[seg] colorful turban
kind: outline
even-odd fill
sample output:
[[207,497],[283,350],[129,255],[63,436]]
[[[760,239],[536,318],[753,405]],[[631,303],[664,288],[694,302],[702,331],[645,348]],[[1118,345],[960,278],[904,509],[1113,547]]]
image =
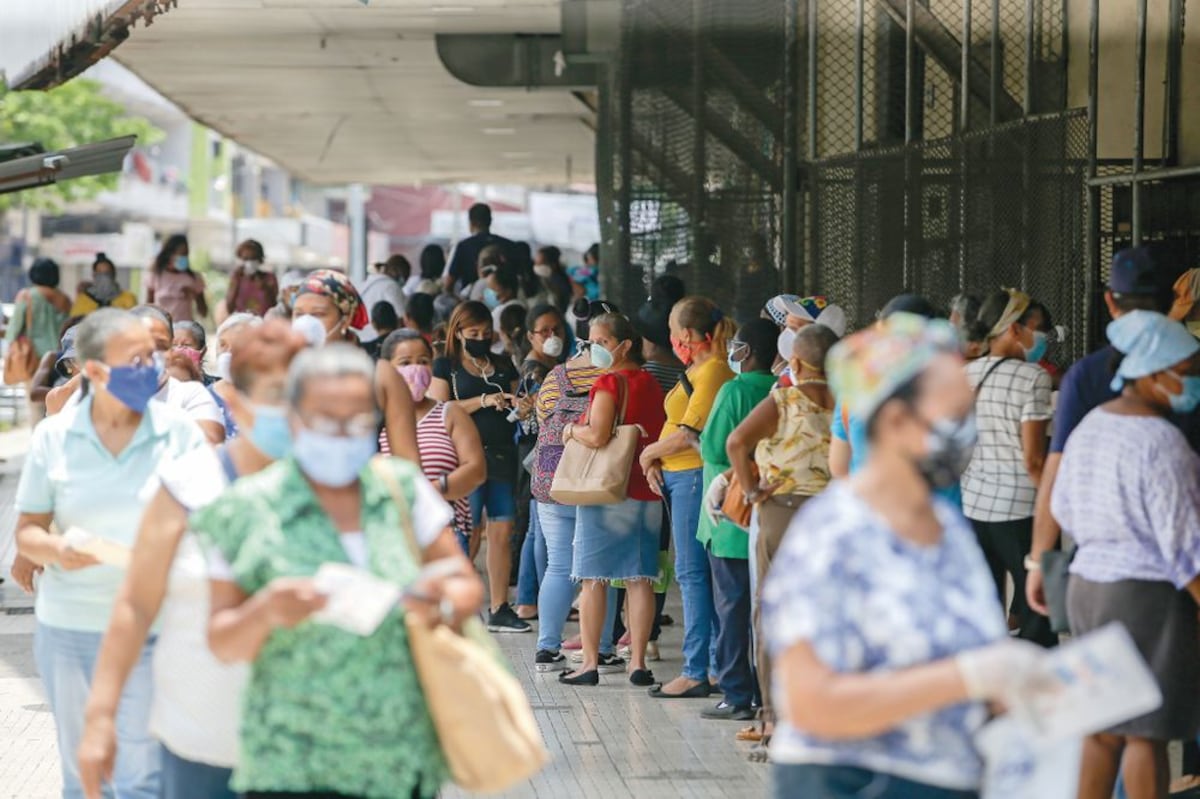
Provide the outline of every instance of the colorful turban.
[[1137,310],[1123,314],[1107,326],[1107,334],[1112,345],[1124,356],[1111,385],[1112,390],[1120,392],[1125,382],[1157,373],[1188,359],[1200,351],[1200,342],[1181,324],[1161,314],[1150,311]]
[[776,324],[781,326],[785,324],[788,315],[797,316],[810,322],[821,324],[831,329],[839,338],[845,334],[847,323],[844,310],[838,306],[829,302],[825,296],[800,297],[791,293],[773,297],[765,306],[767,313]]
[[850,413],[860,418],[867,419],[900,388],[922,373],[939,354],[960,354],[960,342],[953,326],[943,320],[933,320],[907,312],[898,312],[876,324],[839,342],[829,353],[826,366],[830,387],[837,398]]
[[1200,296],[1200,269],[1190,269],[1182,274],[1174,285],[1175,300],[1169,314],[1170,318],[1177,321],[1183,321],[1188,317]]
[[343,316],[349,319],[350,327],[357,330],[365,327],[369,322],[368,313],[364,307],[360,296],[348,277],[344,273],[333,270],[317,270],[308,275],[300,286],[298,295],[313,294],[330,298]]

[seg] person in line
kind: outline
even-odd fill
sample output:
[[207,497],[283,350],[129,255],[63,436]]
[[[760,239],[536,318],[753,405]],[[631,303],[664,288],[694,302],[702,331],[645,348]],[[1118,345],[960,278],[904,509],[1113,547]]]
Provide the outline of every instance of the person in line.
[[5,331],[5,343],[10,346],[19,337],[28,337],[38,363],[47,354],[55,351],[60,341],[61,328],[67,318],[71,303],[68,297],[59,290],[60,271],[56,262],[47,258],[39,258],[32,265],[29,272],[30,287],[23,289],[16,295],[12,317]]
[[599,281],[600,267],[600,248],[599,243],[593,243],[584,254],[582,264],[577,266],[568,268],[568,275],[572,282],[573,295],[577,299],[587,299],[589,302],[599,300],[601,294]]
[[850,412],[868,420],[869,454],[861,470],[804,504],[791,523],[763,586],[763,627],[771,660],[778,723],[770,745],[775,799],[848,799],[868,793],[879,799],[976,799],[984,768],[972,738],[990,715],[986,704],[1021,686],[1040,658],[1038,646],[1007,637],[990,574],[970,527],[957,508],[934,494],[932,488],[954,482],[970,457],[975,432],[971,420],[974,395],[964,373],[958,337],[949,323],[900,313],[837,344],[827,359],[830,387]]
[[978,317],[981,305],[980,300],[975,296],[963,293],[955,296],[951,301],[949,315],[949,321],[959,333],[963,345],[965,358],[969,361],[986,354],[987,348],[982,342],[972,341],[970,330],[973,321]]
[[1072,635],[1082,635],[1117,621],[1126,628],[1155,677],[1164,700],[1156,710],[1088,737],[1084,744],[1078,796],[1082,799],[1106,799],[1112,795],[1120,765],[1127,794],[1135,799],[1169,795],[1168,741],[1194,738],[1200,728],[1200,626],[1197,621],[1197,604],[1200,600],[1200,460],[1169,416],[1200,407],[1200,344],[1183,325],[1151,311],[1130,310],[1108,326],[1108,338],[1124,355],[1111,386],[1120,395],[1092,411],[1074,428],[1063,453],[1050,504],[1054,518],[1078,545],[1069,569],[1067,607]]
[[[1074,430],[1089,412],[1119,396],[1111,386],[1115,368],[1122,356],[1110,343],[1073,364],[1064,376],[1058,398],[1049,450],[1044,466],[1036,502],[1033,537],[1029,554],[1031,562],[1041,563],[1042,554],[1058,547],[1061,531],[1050,511],[1050,503],[1066,443]],[[1167,312],[1170,301],[1159,276],[1162,266],[1148,247],[1122,249],[1111,260],[1109,286],[1103,297],[1109,314],[1115,320],[1135,310]],[[1043,573],[1039,570],[1028,570],[1026,582],[1026,596],[1029,606],[1043,615],[1049,614],[1044,594]]]
[[533,271],[539,282],[539,292],[543,297],[543,301],[554,306],[561,312],[565,312],[574,295],[572,282],[562,262],[562,253],[558,247],[545,246],[538,249],[534,258]]
[[643,336],[643,351],[646,361],[644,367],[654,375],[665,395],[675,388],[686,369],[676,356],[671,345],[669,318],[673,306],[687,294],[682,280],[672,275],[662,275],[655,280],[651,287],[650,299],[638,310],[638,324]]
[[[827,354],[838,340],[834,332],[822,324],[805,325],[795,336],[789,370],[795,378],[793,385],[772,387],[769,397],[758,405],[726,438],[726,452],[732,470],[740,484],[753,486],[746,499],[756,504],[753,519],[756,530],[749,540],[751,580],[754,599],[753,624],[761,727],[741,730],[740,738],[757,742],[749,754],[752,762],[765,762],[775,722],[775,709],[772,696],[771,667],[762,620],[761,590],[793,516],[803,505],[826,488],[830,480],[830,428],[834,398],[828,386],[825,368]],[[724,496],[720,485],[709,501],[710,508]]]
[[[396,796],[430,799],[438,793],[447,771],[412,660],[406,625],[408,613],[424,623],[457,625],[480,609],[483,586],[449,530],[454,513],[415,464],[388,457],[373,463],[380,414],[373,385],[377,367],[364,352],[344,343],[303,351],[291,364],[286,392],[293,449],[288,457],[238,482],[218,500],[191,516],[191,524],[208,553],[211,599],[208,644],[221,662],[252,664],[240,715],[239,758],[230,787],[248,799],[265,799],[274,795],[367,797]],[[313,580],[320,565],[331,562],[348,564],[394,584],[412,588],[409,600],[390,613],[372,635],[360,636],[309,618],[327,602]],[[423,565],[442,560],[435,574],[422,573]]]
[[290,452],[291,442],[283,399],[289,364],[305,343],[286,323],[276,320],[259,327],[241,327],[226,393],[229,408],[246,434],[216,450],[198,448],[163,466],[158,474],[160,485],[142,517],[130,565],[118,594],[96,663],[78,755],[80,780],[87,799],[100,799],[118,756],[116,731],[120,698],[157,619],[157,634],[152,667],[154,688],[149,730],[163,745],[163,799],[236,799],[228,784],[237,758],[237,730],[240,695],[247,676],[246,667],[221,665],[207,649],[209,602],[206,560],[198,542],[188,531],[188,515],[216,500],[236,478],[258,472]]
[[[635,455],[625,500],[614,504],[577,506],[571,579],[582,583],[580,607],[583,658],[578,670],[559,674],[559,682],[569,685],[598,686],[600,671],[618,671],[627,665],[619,656],[601,656],[601,639],[611,630],[607,585],[618,578],[626,584],[631,653],[628,665],[629,682],[637,687],[654,685],[654,676],[646,667],[645,655],[655,612],[653,585],[658,573],[658,548],[662,518],[658,498]],[[610,442],[615,424],[639,425],[643,433],[637,449],[644,451],[649,441],[654,441],[664,424],[663,395],[652,375],[641,368],[640,337],[628,318],[619,314],[603,314],[591,320],[588,353],[593,366],[603,371],[591,388],[586,415],[577,423],[568,423],[563,430],[563,443],[574,440],[590,448],[599,448]]]
[[492,213],[490,206],[483,203],[475,203],[468,211],[468,220],[470,235],[457,243],[451,254],[442,278],[445,293],[459,293],[470,288],[476,281],[479,275],[480,257],[484,249],[494,245],[506,252],[511,250],[513,243],[507,239],[491,233]]
[[404,327],[417,331],[432,344],[432,337],[435,319],[434,298],[428,294],[419,292],[411,295],[407,300],[405,313],[403,319]]
[[252,239],[247,239],[238,245],[236,253],[237,266],[232,273],[223,306],[225,314],[248,313],[261,317],[278,302],[280,290],[279,281],[274,272],[265,266],[265,254],[262,244]]
[[290,321],[292,317],[292,303],[296,294],[305,281],[306,275],[298,270],[290,270],[285,272],[280,280],[278,303],[266,312],[264,319],[280,319]]
[[530,625],[516,616],[507,599],[512,562],[510,542],[515,516],[514,485],[518,466],[513,422],[509,420],[518,376],[509,358],[494,356],[491,350],[494,334],[492,313],[481,303],[468,301],[459,305],[450,321],[447,333],[446,357],[434,361],[430,395],[437,400],[453,404],[470,415],[478,430],[487,460],[487,480],[471,494],[472,546],[469,555],[473,559],[485,529],[487,540],[487,567],[490,596],[488,627],[493,632],[522,633],[531,631]]
[[[713,588],[717,660],[712,666],[723,698],[716,706],[702,711],[702,718],[725,720],[750,720],[755,718],[756,687],[751,662],[752,600],[747,530],[709,513],[701,515],[696,538],[707,553]],[[776,379],[771,370],[776,357],[778,329],[770,319],[756,319],[743,326],[729,343],[727,361],[735,377],[720,388],[700,439],[700,452],[704,462],[704,490],[707,494],[713,484],[729,484],[725,474],[731,467],[726,445],[734,431],[770,393]]]
[[79,285],[76,298],[70,312],[71,316],[84,316],[101,307],[113,307],[127,310],[137,305],[137,298],[132,292],[122,289],[117,280],[115,264],[102,251],[96,255],[92,268],[92,280]]
[[184,355],[193,364],[203,383],[207,386],[211,385],[219,378],[207,374],[204,370],[204,363],[207,352],[207,335],[202,325],[196,322],[176,322],[173,327],[173,343],[172,352]]
[[[515,270],[505,265],[487,264],[480,268],[480,275],[485,285],[482,300],[492,313],[494,330],[502,330],[501,316],[508,307],[520,307],[524,312],[524,305],[519,298],[519,280]],[[497,339],[493,347],[494,354],[501,354],[504,350],[503,342]]]
[[[431,345],[415,330],[398,330],[389,335],[382,348],[382,357],[395,368],[410,388],[414,404],[417,444],[422,456],[422,471],[454,510],[453,530],[465,554],[471,528],[470,495],[483,484],[486,478],[486,461],[478,431],[472,421],[461,408],[438,401],[427,394],[432,380],[433,351]],[[380,449],[383,454],[390,454],[386,436],[381,436]]]
[[[166,462],[207,447],[201,430],[177,408],[153,401],[162,364],[150,332],[142,320],[126,311],[110,308],[94,311],[80,325],[75,344],[84,379],[82,401],[41,423],[34,431],[16,495],[18,551],[32,568],[15,578],[26,591],[33,592],[33,572],[42,572],[36,590],[34,655],[55,724],[65,797],[82,796],[76,758],[84,726],[84,709],[98,652],[124,575],[119,567],[105,564],[68,542],[73,530],[111,542],[118,547],[131,547],[146,501],[145,488]],[[159,796],[161,752],[148,730],[152,690],[151,671],[152,642],[136,651],[131,673],[122,693],[115,731],[119,751],[110,779],[117,795],[150,799]]]
[[363,342],[363,348],[374,360],[378,360],[381,356],[382,345],[388,336],[400,327],[400,321],[391,304],[385,301],[379,301],[371,308],[371,325],[378,337],[372,340]]
[[409,297],[417,293],[427,294],[431,297],[437,296],[442,290],[442,277],[445,271],[446,261],[445,250],[439,245],[431,243],[425,246],[420,253],[419,262],[420,274],[411,276],[404,287],[405,294]]
[[[366,324],[366,312],[360,296],[347,276],[334,270],[319,270],[308,275],[298,290],[293,301],[293,325],[304,324],[298,320],[313,316],[321,325],[316,333],[321,344],[346,343],[358,345],[354,330],[359,330]],[[420,454],[417,447],[412,397],[409,387],[392,366],[382,359],[377,362],[375,386],[377,402],[383,413],[382,432],[386,433],[390,454],[420,464]]]
[[529,350],[529,345],[527,339],[527,317],[528,311],[522,303],[513,303],[507,305],[499,315],[496,329],[499,334],[493,348],[500,350],[497,354],[507,356],[515,368],[520,369],[524,363]]
[[[223,415],[212,396],[201,382],[191,380],[185,381],[172,376],[165,368],[160,376],[159,389],[154,398],[181,409],[195,420],[211,443],[219,444],[224,440],[225,428]],[[147,327],[155,344],[156,351],[167,366],[174,343],[174,326],[170,317],[162,308],[150,305],[140,305],[131,310],[132,314],[140,318]],[[193,367],[192,375],[198,375],[199,371],[189,357],[186,364]],[[76,400],[82,395],[77,394],[71,399]]]
[[[403,316],[405,309],[405,298],[401,287],[411,271],[411,266],[403,255],[392,255],[386,262],[374,264],[374,271],[360,285],[356,286],[362,306],[367,313],[372,313],[377,303],[384,302],[391,305],[394,317],[398,319]],[[374,328],[373,324],[369,318],[366,325],[356,329],[360,341],[369,342],[387,336]]]
[[76,328],[83,318],[74,316],[64,322],[60,332],[60,342],[58,348],[44,355],[36,371],[30,381],[29,389],[29,400],[32,405],[40,406],[44,418],[46,396],[54,389],[74,380],[77,386],[81,379],[77,380],[78,366],[74,344]]
[[236,313],[231,315],[217,328],[217,356],[216,361],[217,373],[214,380],[208,384],[209,391],[221,411],[225,427],[226,441],[230,441],[238,435],[238,427],[230,406],[223,397],[232,386],[232,362],[235,346],[243,338],[243,332],[261,325],[265,321],[285,321],[268,317],[261,317],[248,313]]
[[986,297],[971,330],[973,339],[987,341],[989,354],[969,362],[966,373],[976,394],[979,443],[962,480],[964,513],[973,524],[992,573],[1001,603],[1005,605],[1006,573],[1012,576],[1015,588],[1012,606],[1021,638],[1050,647],[1058,642],[1047,618],[1031,610],[1025,600],[1025,556],[1031,548],[1035,499],[1048,444],[1048,425],[1052,414],[1050,374],[1036,365],[1046,350],[1046,333],[1033,327],[1030,296],[1015,290],[1003,290]]
[[174,234],[167,238],[155,259],[147,283],[146,304],[161,306],[175,321],[192,321],[196,315],[203,317],[208,316],[208,307],[205,295],[205,282],[200,275],[192,271],[190,265],[188,239],[182,234]]
[[727,344],[737,328],[709,299],[692,295],[674,305],[669,320],[673,352],[687,370],[681,381],[665,398],[666,423],[662,427],[661,439],[643,450],[640,461],[652,488],[669,503],[672,538],[675,549],[675,574],[683,595],[684,627],[684,662],[681,676],[651,689],[650,694],[657,698],[704,698],[712,692],[710,677],[715,661],[714,610],[710,568],[706,553],[696,536],[702,504],[703,463],[697,446],[719,389],[734,376],[726,361]]

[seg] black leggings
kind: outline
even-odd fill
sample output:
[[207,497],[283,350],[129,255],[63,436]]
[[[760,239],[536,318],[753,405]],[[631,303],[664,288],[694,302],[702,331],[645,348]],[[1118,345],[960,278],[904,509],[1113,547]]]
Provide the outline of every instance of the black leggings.
[[1058,637],[1051,629],[1049,619],[1029,607],[1026,600],[1024,556],[1030,551],[1032,540],[1033,518],[1026,518],[1017,520],[998,522],[971,521],[993,577],[1001,603],[1003,604],[1006,586],[1005,575],[1011,573],[1014,584],[1014,594],[1011,611],[1018,617],[1020,638],[1048,647],[1057,645]]

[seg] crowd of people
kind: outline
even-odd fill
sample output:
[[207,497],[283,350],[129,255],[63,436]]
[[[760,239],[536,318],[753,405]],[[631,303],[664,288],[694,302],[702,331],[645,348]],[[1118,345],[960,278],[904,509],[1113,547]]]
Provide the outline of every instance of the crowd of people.
[[[493,633],[529,633],[533,670],[583,690],[619,675],[655,700],[702,700],[699,717],[734,721],[753,761],[772,763],[775,797],[978,797],[984,768],[973,737],[1058,637],[1048,605],[1061,600],[1076,635],[1118,620],[1127,627],[1165,694],[1162,708],[1087,739],[1079,797],[1108,799],[1119,776],[1132,799],[1167,795],[1166,744],[1200,732],[1197,600],[1200,596],[1200,347],[1192,320],[1200,283],[1140,247],[1116,254],[1107,290],[1110,345],[1063,371],[1050,309],[1019,289],[957,298],[947,310],[911,293],[896,297],[856,333],[833,297],[766,297],[758,318],[736,320],[670,273],[657,277],[643,306],[623,310],[600,296],[597,251],[572,271],[554,246],[531,250],[492,233],[487,206],[470,209],[471,234],[448,257],[430,244],[417,268],[395,255],[359,284],[331,269],[276,278],[256,241],[243,242],[211,347],[204,279],[189,269],[186,238],[170,237],[154,264],[143,306],[119,287],[104,257],[72,308],[51,262],[38,262],[7,335],[34,338],[41,363],[29,396],[44,407],[18,487],[15,582],[36,595],[35,656],[56,726],[66,796],[211,797],[434,797],[448,773],[410,655],[405,616],[452,626],[479,614]],[[331,561],[413,589],[372,635],[355,635],[323,618],[330,597],[314,576]],[[1067,595],[1048,598],[1042,555],[1058,550],[1063,532],[1075,546]],[[660,631],[681,624],[682,652],[664,652]],[[675,585],[683,601],[678,622],[664,612]]]

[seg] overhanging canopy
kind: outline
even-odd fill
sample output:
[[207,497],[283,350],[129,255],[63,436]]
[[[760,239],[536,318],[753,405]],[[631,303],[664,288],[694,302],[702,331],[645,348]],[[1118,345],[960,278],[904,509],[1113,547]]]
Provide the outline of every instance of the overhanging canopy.
[[136,136],[128,136],[73,148],[22,157],[0,163],[0,194],[44,186],[74,178],[121,171],[126,156],[135,144]]

